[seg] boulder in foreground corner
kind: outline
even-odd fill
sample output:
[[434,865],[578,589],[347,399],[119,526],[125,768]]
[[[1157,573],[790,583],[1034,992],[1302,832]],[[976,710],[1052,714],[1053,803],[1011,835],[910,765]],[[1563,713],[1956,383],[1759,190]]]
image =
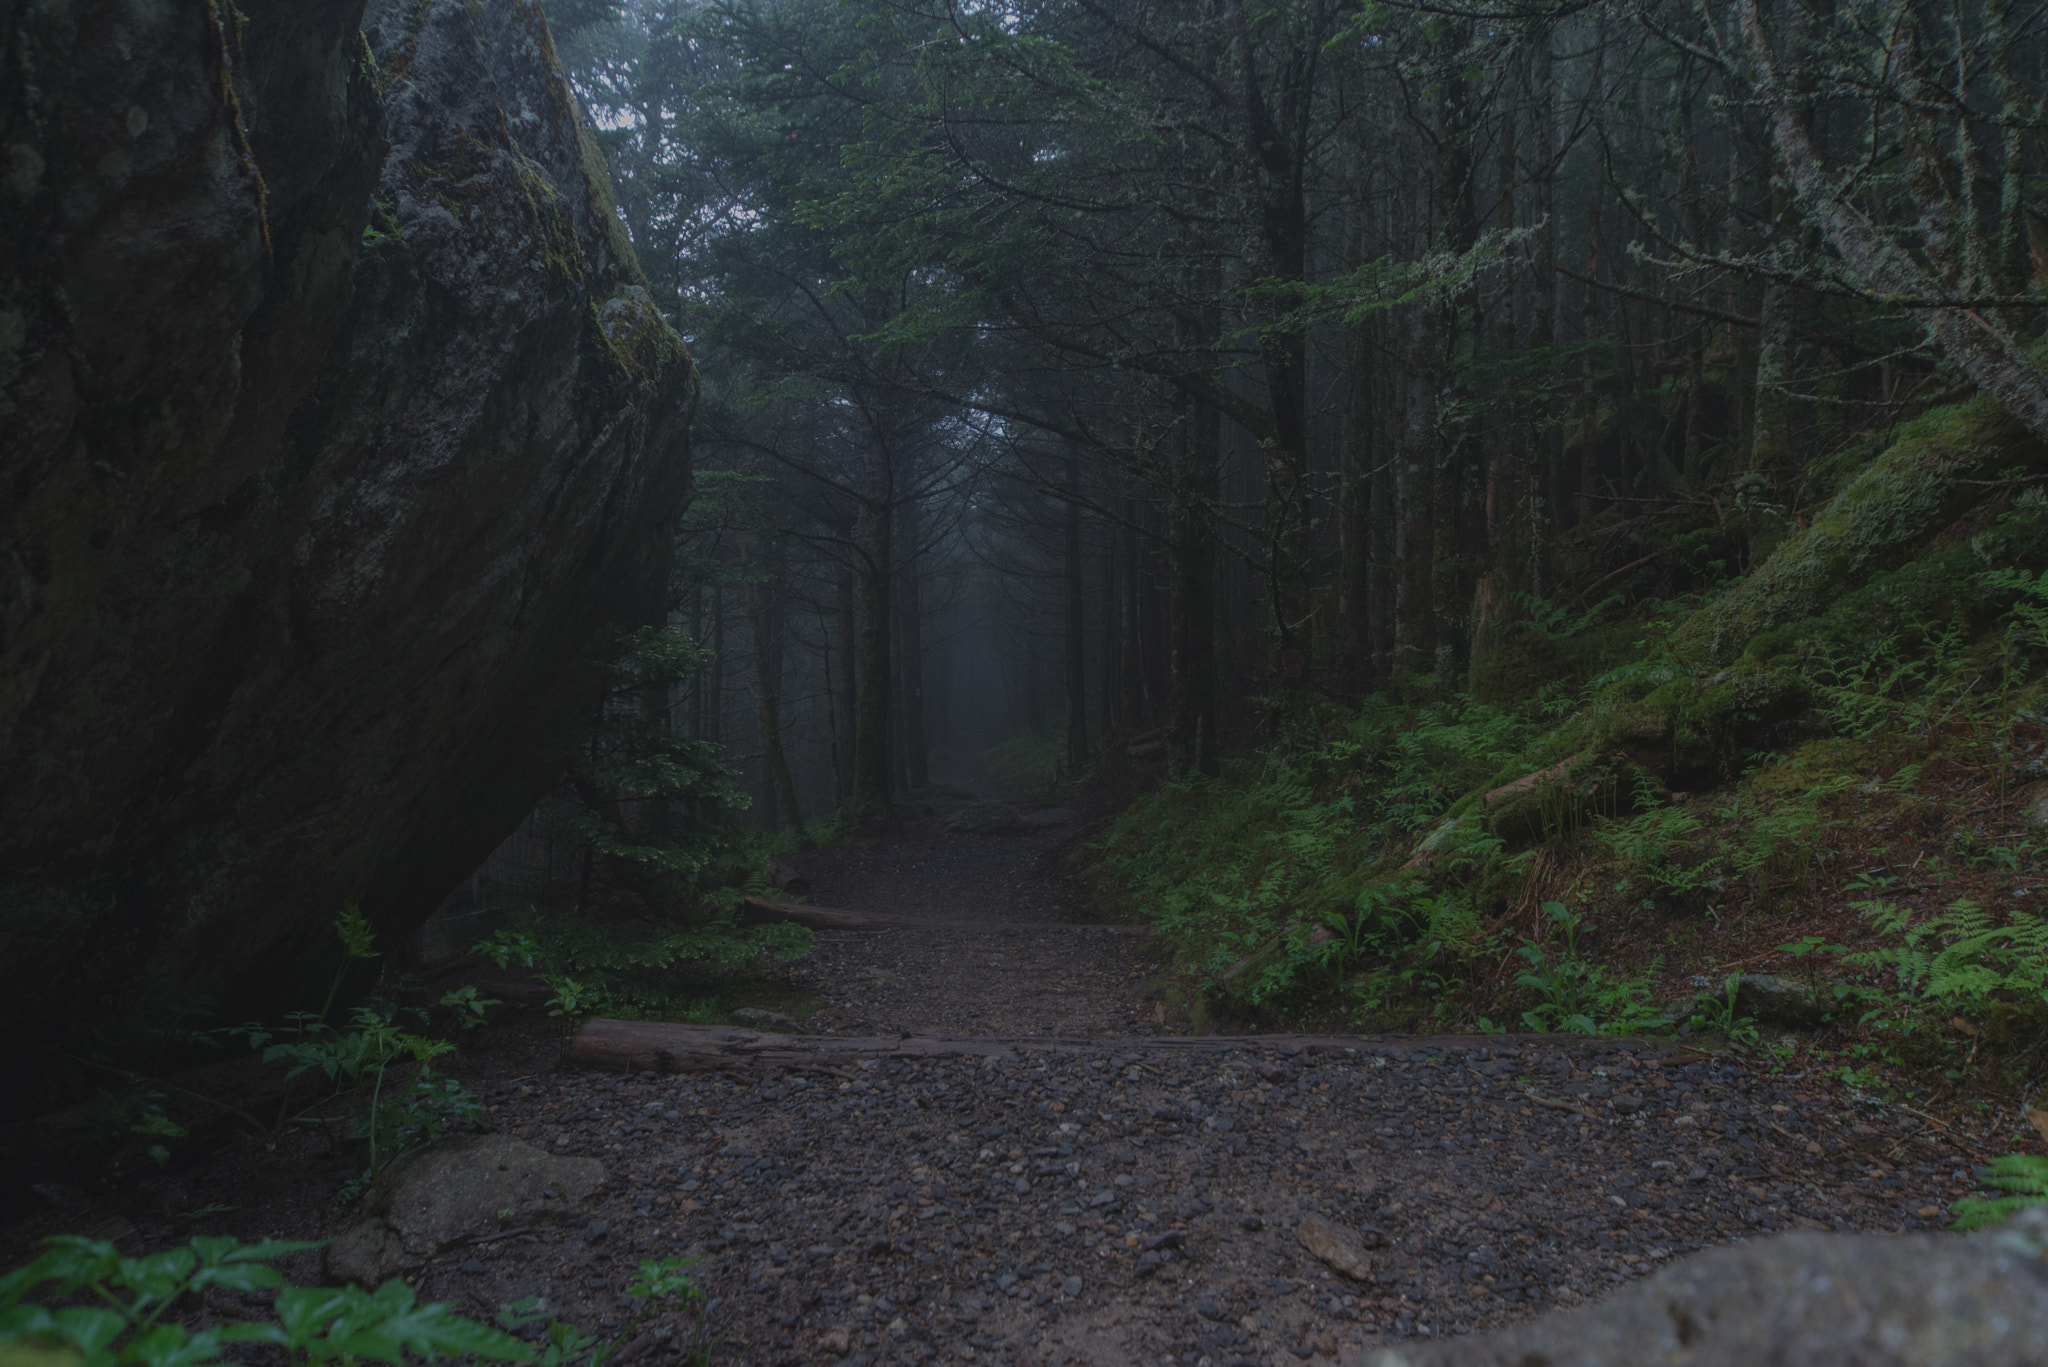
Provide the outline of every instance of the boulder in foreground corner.
[[1715,1249],[1693,1256],[1592,1306],[1556,1313],[1499,1333],[1384,1349],[1364,1357],[1371,1367],[1800,1367],[2012,1367],[2048,1362],[2048,1264],[2038,1255],[2048,1243],[2048,1224],[2037,1213],[1985,1235],[1835,1235],[1801,1232]]
[[555,1157],[509,1136],[488,1134],[451,1139],[396,1161],[379,1177],[365,1197],[362,1216],[327,1248],[326,1265],[331,1279],[371,1286],[423,1262],[441,1247],[522,1225],[568,1219],[604,1186],[604,1165],[595,1158]]

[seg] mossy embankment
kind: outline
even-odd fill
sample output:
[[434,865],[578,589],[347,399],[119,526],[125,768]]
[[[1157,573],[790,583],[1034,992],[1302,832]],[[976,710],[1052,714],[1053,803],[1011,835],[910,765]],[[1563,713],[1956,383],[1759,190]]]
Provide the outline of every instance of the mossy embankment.
[[[2032,1076],[2048,1036],[2048,957],[2026,949],[2048,891],[2048,831],[2030,813],[2048,775],[2048,500],[2038,488],[2048,454],[1986,400],[1965,400],[1898,427],[1751,573],[1686,601],[1641,600],[1572,622],[1563,605],[1530,605],[1490,660],[1454,689],[1434,678],[1403,679],[1358,706],[1308,710],[1277,745],[1232,759],[1221,779],[1169,781],[1142,797],[1074,859],[1121,915],[1151,920],[1172,962],[1154,988],[1191,1023],[1315,1024],[1358,1029],[1715,1030],[1763,1047],[1826,1051],[1833,1066],[2001,1086]],[[1729,1011],[1718,994],[1732,972],[1805,979],[1827,1020],[1797,1037]]]

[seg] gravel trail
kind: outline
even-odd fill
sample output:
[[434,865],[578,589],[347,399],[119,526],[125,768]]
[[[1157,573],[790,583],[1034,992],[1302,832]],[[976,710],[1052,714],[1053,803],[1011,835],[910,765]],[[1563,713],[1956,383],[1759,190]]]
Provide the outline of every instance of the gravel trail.
[[[497,1254],[490,1297],[534,1291],[601,1324],[638,1256],[696,1254],[728,1360],[769,1364],[974,1362],[1234,1367],[1335,1363],[1386,1339],[1459,1333],[1582,1301],[1704,1245],[1787,1228],[1916,1229],[1945,1222],[1947,1201],[1969,1189],[1966,1166],[1923,1121],[1862,1110],[1809,1080],[1771,1076],[1734,1061],[1592,1042],[1359,1040],[1355,1049],[1305,1053],[1251,1039],[1237,1051],[1195,1055],[1144,1047],[1153,1020],[1134,992],[1151,959],[1143,936],[1061,922],[1076,909],[1039,869],[1061,831],[995,838],[949,834],[946,811],[875,847],[806,860],[816,904],[948,923],[877,934],[822,933],[802,980],[828,1004],[807,1024],[839,1033],[1124,1036],[1120,1046],[1029,1049],[998,1059],[882,1060],[761,1077],[554,1076],[503,1094],[492,1121],[555,1152],[603,1157],[615,1175],[608,1208],[583,1235],[542,1233]],[[1358,1232],[1367,1249],[1363,1279],[1342,1277],[1304,1250],[1296,1226],[1315,1214]]]
[[819,1033],[1127,1036],[1159,1028],[1151,1006],[1138,1000],[1134,991],[1152,965],[1148,938],[1129,929],[1076,924],[1083,910],[1040,870],[1048,856],[1071,832],[1064,822],[1030,834],[984,836],[955,834],[944,829],[955,802],[878,846],[813,855],[801,861],[815,905],[930,923],[878,934],[823,932],[795,977],[827,1004],[805,1024]]
[[[1940,1222],[1946,1201],[1966,1188],[1954,1159],[1908,1128],[1874,1123],[1794,1084],[1710,1060],[1661,1065],[1658,1052],[1498,1043],[1409,1051],[1394,1040],[1348,1052],[1288,1055],[1273,1049],[1201,1056],[1049,1050],[995,1060],[893,1061],[772,1078],[561,1076],[498,1104],[494,1124],[557,1152],[600,1156],[614,1174],[608,1207],[584,1233],[545,1233],[498,1253],[491,1297],[533,1292],[601,1325],[637,1256],[697,1253],[728,1353],[746,1363],[993,1361],[1241,1365],[1328,1361],[1386,1338],[1463,1332],[1588,1298],[1694,1248],[1779,1228],[1914,1229]],[[1360,1231],[1370,1251],[1367,1281],[1338,1277],[1301,1248],[1294,1227],[1313,1213]],[[459,1274],[431,1294],[469,1294]]]
[[[1945,1224],[1947,1203],[1970,1189],[1967,1164],[1936,1127],[1808,1078],[1774,1075],[1745,1061],[1608,1041],[1362,1039],[1312,1052],[1272,1039],[1206,1053],[1150,1047],[1141,1036],[1154,1026],[1136,992],[1151,960],[1145,936],[1063,921],[1076,910],[1040,869],[1060,830],[996,837],[949,834],[944,811],[875,847],[806,860],[815,904],[933,921],[879,934],[822,933],[800,979],[825,1004],[807,1025],[844,1034],[1061,1035],[995,1058],[880,1059],[729,1076],[558,1072],[544,1021],[497,1033],[495,1063],[473,1057],[493,1127],[555,1152],[603,1159],[609,1185],[587,1218],[441,1250],[415,1278],[421,1293],[485,1316],[525,1294],[594,1333],[632,1314],[626,1288],[641,1257],[696,1256],[719,1364],[1146,1364],[1150,1367],[1345,1367],[1373,1343],[1481,1329],[1590,1298],[1696,1248],[1788,1228],[1907,1230]],[[148,1247],[202,1232],[328,1238],[344,1219],[306,1135],[240,1140],[195,1169],[139,1183],[127,1208],[99,1212]],[[1312,1215],[1356,1232],[1365,1254],[1348,1278],[1308,1253],[1297,1228]],[[615,1362],[679,1362],[688,1326],[658,1319]]]

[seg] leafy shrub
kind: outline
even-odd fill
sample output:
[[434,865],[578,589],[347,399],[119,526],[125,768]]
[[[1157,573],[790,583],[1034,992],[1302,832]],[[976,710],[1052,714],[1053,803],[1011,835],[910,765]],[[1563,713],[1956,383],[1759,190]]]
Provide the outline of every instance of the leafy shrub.
[[[1464,697],[1416,704],[1375,696],[1354,713],[1329,712],[1314,721],[1311,733],[1251,764],[1235,761],[1220,780],[1193,778],[1167,783],[1128,807],[1090,852],[1104,881],[1151,921],[1182,967],[1214,978],[1259,952],[1258,971],[1240,975],[1236,991],[1254,1005],[1335,990],[1347,971],[1372,958],[1467,946],[1481,926],[1469,889],[1498,864],[1502,842],[1478,827],[1461,825],[1445,834],[1433,867],[1441,888],[1388,882],[1373,872],[1407,851],[1417,831],[1441,821],[1449,802],[1496,773],[1535,732],[1535,722],[1511,711]],[[1403,963],[1409,987],[1429,976],[1417,963]]]
[[[377,999],[355,1007],[344,1027],[329,1023],[334,1001],[353,964],[377,957],[372,929],[356,904],[348,904],[333,924],[344,953],[320,1012],[291,1013],[282,1027],[249,1023],[212,1033],[243,1040],[266,1060],[287,1062],[285,1095],[274,1126],[240,1112],[259,1131],[291,1122],[326,1131],[336,1148],[353,1147],[363,1171],[342,1190],[348,1199],[394,1159],[461,1126],[482,1124],[482,1105],[461,1081],[436,1075],[433,1063],[456,1049],[451,1041],[410,1031],[398,1023],[407,1010]],[[481,1023],[490,1002],[468,987],[445,993],[438,1004],[463,1028]],[[178,1138],[184,1131],[159,1117],[157,1127],[137,1126],[138,1131]],[[308,1101],[304,1082],[317,1079],[325,1085]],[[161,1164],[169,1156],[159,1145],[151,1151]],[[422,1025],[428,1020],[425,1011],[411,1010]]]
[[[38,1367],[200,1367],[226,1360],[235,1345],[252,1344],[279,1348],[293,1366],[368,1361],[395,1364],[448,1357],[539,1363],[543,1367],[600,1367],[657,1311],[671,1307],[698,1312],[704,1298],[679,1259],[643,1260],[627,1292],[641,1301],[638,1313],[609,1338],[592,1337],[558,1319],[546,1324],[539,1349],[512,1335],[538,1326],[537,1299],[529,1297],[499,1313],[501,1329],[475,1323],[440,1303],[419,1304],[411,1287],[395,1277],[377,1289],[293,1287],[269,1262],[321,1244],[278,1241],[249,1245],[227,1236],[194,1238],[190,1244],[139,1257],[122,1256],[111,1243],[71,1235],[45,1239],[43,1255],[0,1280],[0,1351]],[[172,1318],[174,1311],[211,1288],[249,1293],[276,1292],[268,1317],[195,1332]],[[687,1351],[692,1367],[708,1358],[701,1320]]]
[[1531,939],[1515,951],[1531,966],[1516,977],[1515,984],[1536,994],[1539,1004],[1522,1013],[1521,1020],[1532,1032],[1547,1033],[1562,1031],[1592,1035],[1630,1033],[1654,1024],[1667,1024],[1643,1006],[1644,987],[1639,979],[1618,977],[1586,959],[1579,938],[1588,930],[1583,916],[1556,902],[1541,905],[1563,943],[1556,955]]
[[[344,1190],[352,1194],[399,1156],[463,1126],[480,1126],[485,1119],[481,1104],[462,1082],[434,1074],[433,1061],[455,1050],[454,1043],[401,1029],[385,1007],[369,1003],[352,1012],[352,1029],[337,1029],[312,1016],[296,1016],[281,1032],[254,1025],[235,1028],[267,1061],[288,1061],[287,1084],[313,1075],[324,1079],[328,1088],[310,1107],[288,1117],[292,1122],[327,1130],[338,1145],[354,1145],[364,1168],[359,1179]],[[487,1005],[468,988],[463,996],[448,995],[472,1010]],[[319,1103],[339,1098],[343,1104],[337,1114]]]
[[720,805],[743,808],[749,804],[732,771],[720,761],[718,744],[692,739],[671,725],[665,705],[649,706],[649,699],[673,697],[673,684],[687,680],[712,659],[712,653],[672,627],[644,627],[620,638],[617,655],[600,666],[609,687],[590,743],[572,766],[568,786],[582,809],[574,824],[594,854],[604,859],[619,883],[658,914],[695,906],[708,874],[720,864],[745,864],[742,840],[728,822],[702,817]]
[[[280,1348],[294,1366],[335,1361],[405,1362],[411,1357],[471,1356],[498,1361],[535,1361],[534,1349],[498,1329],[473,1322],[436,1303],[417,1304],[412,1289],[396,1278],[376,1290],[291,1287],[270,1261],[320,1245],[274,1241],[250,1246],[228,1237],[196,1237],[189,1245],[135,1258],[121,1256],[112,1244],[71,1235],[45,1240],[45,1252],[25,1267],[0,1278],[0,1348],[41,1350],[49,1367],[198,1367],[223,1360],[234,1345],[259,1344]],[[180,1304],[214,1287],[243,1292],[276,1291],[269,1318],[194,1332],[170,1317]]]
[[813,940],[810,929],[781,922],[746,926],[729,918],[698,925],[609,926],[581,916],[537,916],[515,929],[501,930],[472,948],[502,967],[514,964],[534,970],[551,993],[549,1011],[569,1028],[591,1015],[602,1013],[630,1018],[685,1009],[691,977],[741,969],[767,961],[785,961],[807,952]]
[[1741,974],[1729,974],[1724,980],[1719,996],[1702,998],[1696,1005],[1691,1019],[1692,1023],[1719,1032],[1731,1040],[1748,1045],[1756,1044],[1760,1034],[1752,1017],[1739,1014],[1737,1003],[1741,981]]

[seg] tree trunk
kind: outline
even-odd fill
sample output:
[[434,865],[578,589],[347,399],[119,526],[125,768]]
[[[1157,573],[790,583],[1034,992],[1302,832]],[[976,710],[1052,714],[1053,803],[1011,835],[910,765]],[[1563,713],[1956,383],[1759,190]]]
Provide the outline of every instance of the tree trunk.
[[1141,626],[1139,502],[1133,497],[1126,497],[1122,502],[1121,558],[1118,577],[1121,658],[1119,672],[1122,688],[1121,722],[1127,733],[1143,728],[1145,715],[1144,653]]
[[749,586],[749,603],[753,636],[758,716],[764,755],[763,764],[769,780],[765,786],[764,825],[770,831],[776,829],[776,803],[787,821],[798,833],[800,846],[808,848],[798,796],[782,741],[779,696],[785,655],[786,575],[786,548],[778,538],[769,538],[759,558],[761,577]]
[[890,461],[878,441],[871,441],[866,453],[863,500],[855,530],[858,622],[852,777],[850,803],[859,812],[887,812],[889,801],[887,734],[890,706],[891,652],[891,585],[893,562]]
[[1117,578],[1118,529],[1113,521],[1106,519],[1102,522],[1098,561],[1100,713],[1105,747],[1126,730],[1122,684],[1123,655],[1121,639],[1121,600]]
[[1187,419],[1176,436],[1177,468],[1169,538],[1169,719],[1170,753],[1175,774],[1215,776],[1220,770],[1217,736],[1216,542],[1211,510],[1219,492],[1219,437],[1217,412],[1199,401],[1189,401]]
[[1085,673],[1085,591],[1081,533],[1080,466],[1078,458],[1070,446],[1064,468],[1064,483],[1068,495],[1063,512],[1063,576],[1065,621],[1066,758],[1070,773],[1079,774],[1086,766],[1090,752],[1088,730]]
[[858,622],[856,608],[857,573],[848,565],[837,577],[835,586],[837,631],[840,648],[839,678],[836,691],[827,704],[835,710],[834,755],[837,799],[842,803],[849,802],[853,792],[853,758],[858,710],[857,691]]
[[901,505],[901,543],[905,560],[897,572],[899,627],[901,654],[899,665],[901,722],[899,730],[899,745],[905,779],[910,792],[922,791],[930,786],[924,707],[924,677],[921,590],[921,511],[916,499],[908,499]]
[[1435,652],[1435,622],[1432,612],[1432,572],[1435,555],[1436,425],[1438,390],[1436,329],[1437,311],[1433,303],[1425,302],[1410,309],[1405,428],[1397,467],[1395,497],[1398,505],[1398,573],[1396,581],[1396,672],[1417,675],[1433,667]]

